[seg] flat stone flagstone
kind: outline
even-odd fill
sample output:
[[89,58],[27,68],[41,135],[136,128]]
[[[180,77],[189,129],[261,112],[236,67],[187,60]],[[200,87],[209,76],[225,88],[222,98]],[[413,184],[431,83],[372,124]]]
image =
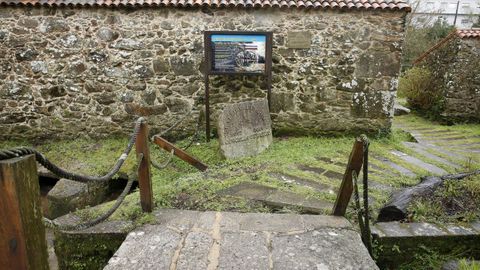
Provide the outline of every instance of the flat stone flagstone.
[[313,189],[320,192],[325,192],[331,194],[335,194],[334,187],[308,179],[301,178],[293,175],[290,175],[278,173],[271,173],[270,176],[280,181],[290,184],[294,184],[299,185]]
[[329,164],[333,164],[339,166],[343,168],[346,168],[347,164],[343,162],[337,161],[335,161],[327,157],[316,157],[317,160],[325,162]]
[[430,153],[424,149],[421,145],[421,144],[409,142],[403,142],[403,145],[427,158],[434,160],[440,163],[442,163],[453,168],[460,168],[460,166],[443,158],[442,158]]
[[307,198],[303,195],[292,192],[280,190],[259,184],[247,182],[243,182],[225,189],[219,192],[220,195],[226,195],[242,197],[248,199],[258,201],[270,206],[277,207],[294,207],[309,213],[322,213],[331,211],[333,208],[333,204],[327,201],[321,200],[314,198]]
[[433,174],[440,175],[448,174],[448,172],[443,169],[431,164],[425,162],[419,159],[396,150],[394,150],[390,152],[403,160],[413,165],[421,168]]
[[369,255],[359,235],[344,217],[304,215],[248,213],[218,212],[205,212],[165,209],[154,212],[157,224],[143,226],[130,233],[104,269],[109,270],[151,269],[160,270],[201,269],[212,270],[235,269],[242,270],[261,269],[269,270],[274,269],[278,270],[345,269],[379,269]]
[[315,167],[301,164],[297,166],[297,168],[303,171],[313,172],[314,173],[322,175],[326,170],[327,171],[326,169],[319,167]]
[[464,160],[466,157],[457,153],[447,150],[443,147],[438,146],[433,144],[427,143],[419,143],[418,142],[417,147],[425,150],[430,149],[443,154],[449,157],[457,159]]
[[322,175],[328,178],[338,180],[342,180],[343,178],[343,173],[341,173],[334,171],[325,169],[320,167],[315,167],[301,164],[297,166],[300,170],[311,172],[321,175]]
[[416,177],[416,174],[404,167],[395,163],[384,157],[376,156],[374,156],[374,158],[386,165],[387,165],[397,171],[401,174],[410,177]]

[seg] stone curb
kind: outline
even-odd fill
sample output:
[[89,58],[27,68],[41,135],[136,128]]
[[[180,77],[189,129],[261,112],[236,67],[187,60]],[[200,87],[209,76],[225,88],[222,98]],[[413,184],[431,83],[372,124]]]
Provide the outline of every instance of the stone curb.
[[415,254],[421,254],[427,251],[434,251],[443,254],[451,254],[454,249],[457,252],[461,252],[462,256],[480,259],[480,221],[476,221],[466,225],[461,226],[451,224],[441,225],[430,223],[411,223],[389,222],[382,222],[371,226],[373,238],[377,245],[378,254],[378,258],[377,262],[381,269],[392,269],[412,260]]

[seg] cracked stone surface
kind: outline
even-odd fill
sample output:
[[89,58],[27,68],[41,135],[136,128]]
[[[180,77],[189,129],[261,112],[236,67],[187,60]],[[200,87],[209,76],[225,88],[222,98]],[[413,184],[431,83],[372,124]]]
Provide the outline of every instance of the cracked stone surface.
[[297,270],[324,269],[378,269],[363,245],[359,235],[345,218],[340,217],[312,215],[214,212],[204,212],[169,209],[163,209],[154,213],[157,224],[143,226],[130,233],[104,269],[110,270],[137,269],[205,269],[209,270],[218,269],[259,270],[280,269]]

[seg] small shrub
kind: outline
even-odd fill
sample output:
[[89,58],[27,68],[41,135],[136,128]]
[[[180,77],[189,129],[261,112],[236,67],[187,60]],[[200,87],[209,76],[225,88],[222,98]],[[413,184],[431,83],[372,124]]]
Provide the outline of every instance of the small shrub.
[[438,116],[443,111],[444,103],[444,96],[440,86],[438,87],[429,69],[420,67],[415,67],[410,69],[400,78],[399,87],[399,93],[407,98],[408,104],[414,109],[430,116]]

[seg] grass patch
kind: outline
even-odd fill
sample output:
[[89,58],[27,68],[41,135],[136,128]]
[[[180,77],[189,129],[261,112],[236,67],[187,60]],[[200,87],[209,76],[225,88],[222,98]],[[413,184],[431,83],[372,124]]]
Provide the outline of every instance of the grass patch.
[[[273,210],[261,204],[239,198],[220,196],[218,191],[242,182],[252,182],[299,194],[307,198],[314,198],[334,202],[336,194],[331,194],[331,189],[336,192],[341,183],[341,179],[333,179],[321,174],[300,169],[299,164],[316,167],[343,174],[345,169],[342,164],[346,164],[354,141],[354,137],[287,137],[275,138],[273,144],[264,152],[254,157],[226,160],[220,156],[218,141],[214,139],[207,143],[202,139],[187,151],[210,167],[206,173],[201,173],[186,163],[175,157],[168,167],[159,171],[152,167],[152,176],[155,207],[171,207],[201,210],[226,210],[246,212],[267,212]],[[21,145],[34,146],[56,164],[70,171],[92,175],[102,175],[108,172],[122,152],[127,142],[127,138],[111,138],[102,140],[82,139],[47,142],[37,145],[22,141],[0,141],[0,148],[7,148]],[[369,178],[377,183],[398,188],[417,184],[420,176],[428,174],[425,170],[404,161],[390,152],[398,150],[453,172],[451,168],[427,159],[405,147],[402,142],[414,140],[411,135],[398,129],[394,129],[388,136],[371,139],[370,152],[370,170],[376,172],[370,174]],[[428,130],[451,130],[464,134],[480,134],[480,127],[476,125],[441,126],[414,115],[408,115],[395,118],[401,125],[416,127]],[[114,215],[113,219],[132,219],[141,224],[151,221],[153,217],[143,216],[139,203],[139,195],[138,191],[127,196],[126,201]],[[274,177],[275,173],[290,175],[329,186],[329,190],[321,191],[292,183],[288,183]],[[417,174],[416,178],[403,176],[374,157],[385,157]],[[371,188],[370,194],[374,201],[371,211],[376,212],[388,198],[388,191]],[[135,153],[131,153],[122,168],[120,174],[134,176],[136,165]],[[151,158],[160,163],[168,158],[169,154],[155,145],[150,145]],[[112,203],[108,203],[100,208],[91,208],[85,211],[85,218],[105,211]],[[465,165],[469,168],[478,168],[479,155],[474,155]],[[421,208],[428,209],[431,205],[418,205],[417,213],[421,213]],[[175,143],[180,147],[186,145],[188,141],[179,141]],[[426,217],[427,213],[418,216]]]
[[441,254],[433,250],[427,248],[423,246],[419,246],[419,251],[413,255],[413,259],[410,263],[403,264],[398,267],[399,270],[410,270],[414,269],[431,270],[435,270],[442,269],[442,266],[446,263],[453,260],[459,260],[459,269],[469,270],[473,270],[475,266],[464,258],[465,252],[458,249],[453,248],[449,254]]
[[412,217],[414,222],[452,223],[466,223],[471,222],[480,218],[480,190],[480,177],[479,175],[460,180],[453,180],[445,181],[443,185],[434,192],[432,196],[427,196],[415,201],[408,211],[414,214]]

